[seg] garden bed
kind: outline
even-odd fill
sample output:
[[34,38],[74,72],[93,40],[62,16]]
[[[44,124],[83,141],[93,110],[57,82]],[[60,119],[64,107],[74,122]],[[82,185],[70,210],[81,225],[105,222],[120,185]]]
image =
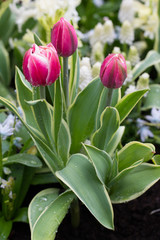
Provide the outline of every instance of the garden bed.
[[[80,225],[77,230],[73,229],[70,223],[70,215],[69,213],[60,226],[55,240],[95,240],[99,239],[104,240],[108,239],[111,240],[119,240],[123,239],[132,240],[160,240],[160,229],[159,225],[160,217],[160,211],[154,213],[152,212],[160,207],[160,192],[159,194],[160,186],[160,182],[158,182],[150,189],[143,195],[137,199],[127,203],[114,205],[115,223],[115,231],[109,230],[100,225],[94,217],[90,213],[85,206],[81,206],[81,218]],[[30,234],[29,225],[22,223],[15,223],[13,230],[8,240],[30,240]]]

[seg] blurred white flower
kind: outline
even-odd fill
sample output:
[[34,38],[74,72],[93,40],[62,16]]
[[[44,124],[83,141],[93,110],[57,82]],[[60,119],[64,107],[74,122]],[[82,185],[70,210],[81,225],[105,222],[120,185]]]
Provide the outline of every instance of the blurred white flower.
[[90,60],[91,58],[91,63],[92,65],[97,62],[102,62],[104,59],[103,48],[103,44],[100,42],[96,42],[94,46],[92,48],[91,56]]
[[158,22],[158,18],[157,14],[153,14],[148,17],[148,21],[144,23],[141,27],[142,30],[144,30],[144,36],[150,38],[151,40],[154,39],[156,32]]
[[10,8],[13,13],[14,13],[16,18],[16,22],[18,26],[18,30],[20,31],[22,30],[22,26],[28,19],[32,17],[36,19],[38,19],[45,15],[45,14],[51,16],[51,17],[55,17],[56,11],[60,9],[64,10],[64,18],[68,20],[69,22],[72,18],[72,21],[76,23],[78,22],[80,18],[76,9],[76,7],[80,4],[81,0],[60,0],[62,1],[54,0],[33,0],[35,1],[29,0],[25,0],[21,1],[17,0],[12,0],[14,1],[10,4]]
[[98,23],[95,27],[93,32],[89,39],[91,47],[92,46],[96,45],[94,44],[96,43],[100,41],[101,41],[102,36],[103,32],[103,25],[100,23]]
[[149,137],[153,138],[154,136],[150,129],[148,128],[150,127],[143,125],[147,122],[138,118],[137,121],[137,126],[139,129],[137,133],[139,136],[140,134],[140,138],[142,142],[146,142],[144,141]]
[[80,90],[83,90],[89,83],[92,79],[92,72],[90,62],[90,58],[86,57],[82,58],[82,59],[80,63],[80,75],[79,86]]
[[14,130],[14,125],[15,117],[11,114],[9,115],[8,116],[3,123],[0,123],[0,134],[2,137],[4,141],[7,137],[12,135]]
[[94,78],[98,76],[99,76],[100,72],[101,64],[100,62],[96,62],[93,66],[92,69],[92,78]]
[[112,53],[119,54],[121,53],[121,51],[119,47],[115,46],[113,49]]
[[101,40],[103,44],[107,43],[112,44],[115,38],[115,33],[112,21],[106,18],[105,17],[105,22],[103,26],[103,32],[102,30]]
[[125,85],[129,83],[131,83],[133,75],[131,69],[131,65],[130,61],[126,61],[127,69],[127,77],[124,82],[124,86]]
[[125,43],[129,45],[131,45],[133,43],[134,37],[134,30],[130,22],[126,20],[127,21],[124,21],[121,27],[120,33],[119,37],[120,41],[122,44]]
[[104,0],[93,0],[93,2],[95,5],[95,6],[99,7],[103,5],[104,4]]
[[130,85],[125,92],[125,95],[129,94],[136,91],[137,90],[135,85]]
[[120,22],[125,22],[123,21],[127,20],[131,22],[133,21],[135,13],[135,4],[134,6],[135,1],[133,0],[123,0],[120,7],[120,11],[119,11],[118,15]]
[[147,115],[145,118],[152,123],[160,123],[160,109],[154,108],[152,108],[151,113],[151,115]]
[[128,56],[128,60],[130,61],[132,66],[135,66],[140,60],[139,54],[135,46],[132,45],[129,50]]

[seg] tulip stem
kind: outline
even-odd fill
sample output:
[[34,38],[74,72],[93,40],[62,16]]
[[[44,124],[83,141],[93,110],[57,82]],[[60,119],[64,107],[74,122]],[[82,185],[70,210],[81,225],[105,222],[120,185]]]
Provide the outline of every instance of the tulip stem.
[[64,93],[66,102],[66,106],[68,109],[69,103],[69,87],[68,72],[68,57],[63,57],[63,85]]
[[41,99],[45,99],[46,98],[45,91],[45,86],[39,86],[40,92],[40,97]]
[[113,93],[113,89],[112,88],[108,88],[108,92],[107,99],[106,106],[110,106],[111,104],[112,97]]

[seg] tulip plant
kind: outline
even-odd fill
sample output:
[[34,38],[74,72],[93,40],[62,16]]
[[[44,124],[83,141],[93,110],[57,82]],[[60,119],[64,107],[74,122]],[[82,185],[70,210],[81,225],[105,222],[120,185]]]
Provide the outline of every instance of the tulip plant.
[[[0,97],[0,102],[12,111],[22,122],[31,136],[37,148],[43,159],[59,183],[60,188],[52,188],[46,189],[38,193],[30,203],[28,213],[32,240],[46,240],[55,239],[57,229],[71,206],[73,224],[78,225],[78,199],[82,202],[102,225],[109,229],[114,229],[114,217],[112,204],[125,202],[136,198],[142,194],[160,178],[160,165],[159,167],[160,155],[155,155],[155,147],[151,144],[134,141],[128,143],[124,146],[121,145],[121,140],[125,130],[123,122],[138,102],[149,89],[144,89],[138,90],[125,96],[121,96],[121,87],[127,75],[125,59],[121,54],[112,54],[107,57],[101,67],[100,75],[91,81],[84,90],[79,91],[78,87],[79,81],[79,60],[77,48],[77,37],[74,29],[71,24],[62,18],[59,22],[54,25],[52,30],[51,37],[52,42],[46,46],[42,46],[41,40],[35,35],[35,43],[32,48],[27,51],[23,60],[23,74],[17,67],[16,71],[15,82],[18,102],[23,112],[23,117],[20,116],[16,106],[4,98]],[[139,76],[145,69],[147,65],[144,59],[133,72],[133,77]],[[70,68],[68,71],[68,58],[70,56]]]

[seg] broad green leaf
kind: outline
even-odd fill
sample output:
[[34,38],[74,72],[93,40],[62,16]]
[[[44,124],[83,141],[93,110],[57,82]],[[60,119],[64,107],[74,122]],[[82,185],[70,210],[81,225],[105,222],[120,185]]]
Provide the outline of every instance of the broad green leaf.
[[17,96],[19,104],[20,105],[23,112],[24,121],[36,129],[39,129],[38,125],[35,118],[33,110],[33,107],[28,104],[27,101],[30,101],[32,98],[32,89],[28,81],[26,80],[25,79],[21,71],[17,68],[16,68],[15,85],[16,83]]
[[144,193],[146,191],[154,184],[159,180],[160,176],[160,166],[146,163],[142,164],[137,166],[138,167],[133,167],[133,166],[122,171],[112,182],[109,193],[110,195],[111,201],[114,203],[121,203],[132,200],[138,197]]
[[0,81],[0,96],[1,96],[11,101],[12,102],[16,102],[15,96],[15,92],[14,94],[13,89],[11,89],[3,84],[1,80]]
[[[100,126],[100,117],[102,113],[106,107],[107,98],[108,94],[108,88],[104,88],[101,95],[98,107],[96,119],[96,131]],[[118,103],[121,98],[121,92],[120,88],[118,89],[113,89],[113,91],[111,105],[113,107]]]
[[36,156],[24,153],[20,154],[21,153],[13,155],[12,155],[3,159],[3,164],[4,166],[9,165],[15,163],[17,163],[28,166],[29,167],[42,167],[42,164],[38,157],[36,157]]
[[103,86],[99,78],[97,78],[91,82],[83,91],[81,91],[75,99],[72,105],[70,106],[68,114],[68,119],[72,142],[71,148],[71,152],[74,153],[79,151],[81,147],[81,142],[83,142],[87,137],[91,135],[92,131],[94,130],[96,119],[96,114],[100,96],[103,88]]
[[112,139],[120,124],[120,121],[118,112],[115,108],[111,107],[107,107],[103,112],[101,116],[101,124],[99,129],[93,134],[92,139],[92,144],[96,147],[103,150],[106,150],[109,143],[111,139]]
[[35,173],[33,179],[32,178],[32,183],[30,184],[34,185],[38,185],[42,184],[40,185],[46,184],[50,184],[57,183],[58,181],[55,176],[54,176],[52,172],[48,172],[44,173],[43,172],[41,173]]
[[132,110],[137,103],[143,96],[148,90],[149,89],[142,89],[144,90],[139,90],[129,94],[125,95],[116,105],[117,106],[115,106],[119,113],[120,117],[120,121],[122,122],[128,115]]
[[106,152],[92,146],[88,145],[84,145],[84,147],[88,155],[92,162],[94,167],[97,174],[97,176],[102,183],[103,184],[105,185],[108,181],[110,177],[111,174],[112,164],[113,163],[111,158]]
[[55,149],[53,138],[53,128],[52,130],[53,115],[52,106],[44,99],[39,99],[41,100],[29,101],[27,102],[31,109],[32,107],[33,109],[34,114],[37,124],[38,125],[41,132],[44,136],[44,142],[51,148]]
[[78,50],[71,56],[71,65],[70,72],[69,87],[69,91],[70,103],[74,103],[73,102],[76,96],[78,91],[79,77],[79,69],[80,69],[79,65],[79,61]]
[[133,76],[132,79],[133,81],[142,73],[148,68],[158,63],[160,63],[160,54],[157,52],[153,50],[149,51],[146,57],[143,61],[139,62],[132,71]]
[[5,221],[4,217],[2,217],[4,216],[0,217],[0,239],[3,240],[7,240],[10,234],[12,227],[12,221]]
[[3,83],[5,86],[9,86],[11,78],[10,73],[10,66],[9,55],[2,41],[0,41],[0,79]]
[[59,157],[60,155],[64,163],[65,166],[67,162],[69,157],[69,153],[71,144],[71,138],[68,125],[67,124],[63,119],[62,121],[59,132],[58,137],[57,150]]
[[43,134],[41,137],[40,132],[39,132],[35,129],[27,124],[21,117],[18,112],[18,110],[11,102],[4,98],[0,97],[0,102],[8,108],[19,118],[30,134],[35,142],[35,143],[43,158],[47,165],[51,170],[54,173],[57,169],[61,169],[63,166],[63,162],[59,158],[56,153],[52,152],[54,151],[50,149],[48,145],[47,146],[43,140]]
[[142,107],[142,110],[146,110],[150,109],[154,107],[156,108],[160,108],[160,85],[158,84],[153,84],[149,86],[150,88],[150,90],[147,95],[143,100],[143,104],[144,103]]
[[14,15],[10,9],[10,7],[8,7],[3,13],[0,18],[0,30],[1,28],[0,34],[0,38],[6,46],[8,43],[9,38],[12,36],[12,35],[15,29],[16,25],[15,20],[16,20],[16,16]]
[[67,191],[63,193],[58,196],[57,192],[56,191],[58,190],[50,189],[46,189],[48,190],[43,190],[43,191],[36,195],[30,204],[29,209],[29,218],[31,230],[31,239],[34,240],[54,240],[55,238],[56,233],[59,226],[66,214],[71,203],[75,196],[74,195],[71,191]]
[[60,129],[61,124],[63,115],[63,107],[62,94],[62,90],[60,78],[55,82],[54,93],[54,102],[53,119],[53,127],[54,137],[54,141],[56,145],[57,148],[58,146],[57,144],[58,140],[58,136]]
[[28,223],[28,208],[26,207],[22,207],[24,208],[21,208],[17,210],[15,218],[14,217],[13,222],[23,222]]
[[121,171],[126,168],[127,168],[142,158],[145,162],[151,159],[155,152],[155,148],[151,143],[150,145],[143,143],[138,142],[134,141],[136,142],[131,142],[127,144],[118,152],[119,162],[119,171]]
[[124,133],[125,128],[124,126],[120,126],[116,132],[115,133],[113,137],[107,146],[106,151],[109,155],[112,155],[116,149],[121,140],[122,137]]
[[105,186],[101,183],[97,177],[96,173],[93,166],[85,156],[81,154],[76,154],[71,156],[70,160],[66,167],[60,171],[56,172],[57,177],[69,187],[85,205],[89,210],[102,225],[107,228],[112,229],[114,228],[113,223],[113,212],[111,203],[106,188],[105,190]]
[[28,212],[29,220],[31,230],[32,232],[33,228],[41,214],[50,204],[51,203],[58,197],[59,193],[59,189],[53,188],[49,188],[44,190],[43,190],[36,195],[32,200],[29,206]]

